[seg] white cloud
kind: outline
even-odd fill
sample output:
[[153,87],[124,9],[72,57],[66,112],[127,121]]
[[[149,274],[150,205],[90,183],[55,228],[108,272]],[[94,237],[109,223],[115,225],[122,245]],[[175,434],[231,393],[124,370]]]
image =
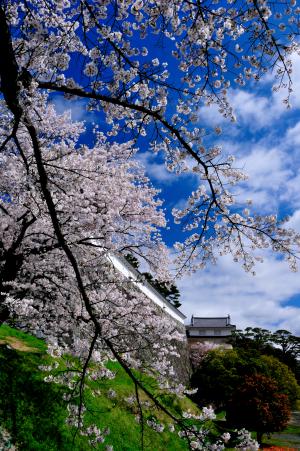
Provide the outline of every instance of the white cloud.
[[[264,91],[260,94],[257,94],[257,89],[260,85],[254,84],[250,84],[247,89],[231,88],[228,93],[228,99],[236,115],[238,124],[247,126],[251,132],[259,130],[266,127],[276,127],[276,122],[282,116],[290,112],[282,102],[287,96],[287,88],[283,87],[277,92],[272,92],[272,84],[276,85],[277,81],[274,74],[269,75],[262,79],[261,85],[265,87]],[[213,127],[225,123],[228,125],[230,133],[235,133],[233,128],[230,124],[229,120],[225,118],[219,113],[217,104],[212,106],[201,108],[199,114],[199,122]],[[300,56],[295,53],[291,58],[293,64],[292,83],[293,92],[289,95],[293,110],[300,108]]]
[[292,87],[293,91],[291,95],[291,103],[293,108],[300,108],[300,55],[295,53],[294,53],[291,58],[293,66],[293,71],[291,76],[293,84]]
[[[300,208],[300,175],[298,170],[300,163],[300,129],[299,112],[293,110],[294,116],[283,117],[277,127],[266,127],[262,133],[248,136],[247,129],[240,129],[240,135],[235,139],[225,135],[223,141],[218,142],[226,153],[232,153],[238,157],[235,166],[243,170],[249,177],[247,181],[235,187],[233,191],[237,198],[238,203],[243,203],[247,199],[252,199],[255,209],[263,213],[275,212],[281,208],[286,209]],[[245,111],[250,114],[254,103],[251,102],[251,107],[246,107]],[[263,114],[260,109],[257,114]]]
[[[185,178],[189,178],[189,183],[196,184],[197,180],[197,176],[193,173],[189,172],[183,172],[179,174],[168,171],[163,160],[158,157],[157,155],[150,151],[146,151],[137,153],[136,158],[144,167],[146,170],[146,174],[153,180],[161,182],[165,184],[180,183]],[[196,164],[192,158],[187,158],[185,162],[188,168],[192,168]]]
[[[293,78],[294,84],[291,96],[292,110],[287,110],[282,102],[286,95],[286,89],[276,93],[271,91],[271,81],[274,82],[274,76],[267,79],[262,91],[258,94],[249,90],[231,89],[229,96],[238,118],[238,124],[232,125],[219,114],[217,106],[201,109],[198,120],[212,127],[224,122],[224,135],[222,144],[225,151],[232,152],[239,157],[235,166],[241,167],[249,176],[249,180],[233,189],[239,200],[253,199],[254,204],[261,213],[295,210],[285,227],[291,227],[300,232],[300,176],[299,172],[300,156],[300,120],[299,116],[300,100],[300,57],[293,54],[294,69]],[[287,263],[267,252],[264,264],[257,264],[257,275],[254,277],[246,273],[228,257],[219,258],[218,264],[178,282],[182,295],[182,310],[189,318],[192,314],[200,316],[225,316],[231,313],[232,321],[239,327],[256,326],[275,330],[281,328],[289,330],[300,336],[300,274],[290,272]]]
[[292,171],[288,166],[286,162],[286,156],[285,152],[278,148],[274,147],[265,148],[263,144],[259,144],[252,147],[251,151],[236,162],[238,167],[242,167],[245,172],[249,177],[247,181],[240,186],[242,187],[237,187],[236,191],[240,200],[245,202],[246,199],[252,199],[255,207],[260,209],[261,212],[266,211],[277,210],[281,196],[285,191],[287,181],[294,176]]
[[287,221],[286,226],[291,228],[300,233],[300,210],[296,210],[290,218],[288,222]]
[[147,152],[142,152],[138,153],[136,157],[141,164],[143,165],[146,170],[147,175],[153,180],[159,181],[165,183],[172,183],[178,181],[175,175],[167,170],[164,163],[162,161],[161,163],[157,161],[157,156],[149,151],[145,151]]
[[[277,127],[276,120],[290,112],[282,101],[288,96],[287,88],[283,85],[278,92],[271,91],[272,84],[277,85],[278,81],[273,73],[272,76],[267,78],[268,84],[265,91],[260,95],[256,94],[255,91],[250,90],[232,89],[229,96],[232,97],[232,104],[237,115],[238,121],[248,124],[250,128],[257,130],[266,126]],[[295,53],[291,57],[293,65],[293,72],[291,76],[292,80],[292,92],[290,96],[291,105],[294,111],[300,107],[300,56]],[[259,85],[252,85],[252,88],[255,88]]]
[[298,120],[294,125],[288,128],[286,134],[283,138],[282,143],[282,147],[285,151],[285,164],[290,167],[291,175],[287,177],[285,185],[281,195],[281,201],[285,202],[294,208],[300,208],[300,175],[299,171],[300,161],[300,121]]
[[219,112],[219,107],[215,104],[210,105],[212,106],[207,106],[200,109],[198,117],[199,123],[202,127],[203,123],[204,125],[208,125],[212,127],[221,125],[225,123],[228,124],[230,123],[228,119],[224,118]]
[[293,208],[300,208],[300,175],[299,173],[289,179],[286,180],[286,183],[283,191],[280,196],[280,200],[281,202],[285,202],[288,207]]
[[93,112],[87,111],[86,107],[88,103],[86,99],[71,99],[69,100],[64,98],[63,96],[58,95],[51,98],[57,113],[61,114],[67,111],[71,111],[71,117],[73,121],[79,121],[92,122],[95,120],[95,116]]
[[262,327],[273,330],[283,328],[291,331],[295,334],[300,334],[300,301],[299,307],[288,305],[288,299],[299,294],[300,299],[300,275],[289,271],[286,261],[276,260],[274,256],[268,255],[263,264],[258,264],[256,277],[245,273],[238,264],[234,263],[229,256],[220,258],[217,265],[209,268],[190,277],[186,277],[177,283],[182,293],[182,304],[181,311],[187,315],[189,320],[192,314],[199,316],[225,316],[230,313],[233,322],[239,328],[244,328],[248,326],[257,327]]
[[[253,132],[263,128],[271,126],[284,114],[289,111],[283,104],[284,93],[272,93],[269,95],[257,95],[254,91],[237,89],[230,89],[228,93],[229,102],[235,113],[238,125],[244,125],[246,124],[250,132]],[[230,125],[230,121],[222,116],[219,112],[217,104],[212,106],[203,108],[200,112],[199,117],[199,121],[203,120],[205,124],[213,126],[221,124],[227,123],[230,128],[230,132],[232,132],[234,126]],[[300,106],[298,101],[293,103],[296,108]]]
[[247,174],[249,175],[252,187],[256,189],[260,189],[263,187],[277,187],[286,181],[290,174],[288,170],[285,167],[284,160],[285,162],[285,154],[276,148],[267,149],[259,145],[253,148],[250,154],[242,158],[240,164],[244,167]]
[[300,121],[299,121],[292,127],[291,127],[287,130],[286,137],[287,140],[290,146],[300,146]]
[[282,114],[283,107],[279,108],[274,108],[273,102],[273,98],[263,97],[265,96],[259,96],[252,92],[239,90],[231,90],[232,100],[232,105],[237,117],[237,122],[242,122],[247,123],[252,130],[256,130],[264,127],[270,125],[274,119]]

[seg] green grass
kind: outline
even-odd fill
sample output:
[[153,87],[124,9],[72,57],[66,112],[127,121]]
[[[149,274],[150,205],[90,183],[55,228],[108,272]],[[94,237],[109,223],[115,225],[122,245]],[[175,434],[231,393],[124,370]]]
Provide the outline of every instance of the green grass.
[[47,347],[44,341],[41,340],[31,335],[21,331],[15,329],[3,324],[0,328],[0,341],[4,341],[5,343],[10,344],[10,340],[11,338],[15,338],[19,340],[25,345],[39,351],[43,353],[45,352]]
[[291,420],[289,425],[281,432],[277,433],[273,433],[270,438],[264,435],[263,443],[264,445],[271,446],[271,445],[279,447],[284,447],[296,449],[300,449],[300,400],[298,400],[296,404],[296,409],[292,414]]
[[[54,374],[65,370],[68,362],[75,368],[79,368],[79,361],[70,355],[57,358],[50,357],[46,352],[46,345],[44,341],[3,324],[0,328],[0,426],[11,433],[12,438],[17,442],[19,451],[87,451],[93,449],[101,451],[112,444],[114,451],[141,451],[141,426],[136,418],[139,413],[138,403],[129,404],[125,398],[135,397],[135,388],[130,378],[117,362],[109,362],[107,367],[116,374],[114,379],[102,379],[88,382],[85,392],[85,403],[87,410],[85,417],[86,425],[95,424],[101,430],[110,429],[104,443],[97,444],[95,448],[91,447],[87,439],[77,434],[74,439],[74,431],[64,423],[67,416],[66,404],[63,400],[63,394],[67,389],[61,385],[44,382],[44,378],[48,373],[42,372],[38,367],[57,362],[59,367],[51,372]],[[178,436],[178,426],[174,432],[170,432],[168,427],[172,420],[152,404],[147,406],[149,400],[145,394],[139,391],[140,400],[143,406],[144,428],[144,451],[188,451],[188,444]],[[174,415],[178,417],[184,410],[199,413],[198,407],[187,398],[180,399],[174,395],[161,392],[155,379],[137,372],[136,376],[141,379],[149,391]],[[269,440],[264,435],[264,444],[300,449],[300,425],[291,425],[280,434],[273,434]],[[217,421],[210,424],[212,435],[222,434],[227,429],[223,411],[217,415]],[[161,434],[153,431],[146,423],[148,419],[154,419],[166,427]],[[117,393],[113,399],[107,395],[112,388]],[[294,440],[299,437],[298,445]],[[187,420],[185,424],[193,424]],[[91,367],[96,368],[94,363]]]
[[[104,380],[100,383],[96,383],[92,388],[99,389],[104,396],[90,397],[87,404],[91,410],[91,416],[87,415],[87,420],[94,421],[102,428],[109,427],[110,433],[107,442],[112,444],[115,451],[132,451],[141,449],[141,427],[135,418],[139,413],[139,409],[137,404],[130,406],[126,400],[127,397],[135,396],[135,389],[131,381],[119,364],[110,361],[109,368],[117,373],[113,380]],[[187,444],[179,438],[177,433],[170,433],[168,430],[168,424],[172,423],[172,420],[154,406],[147,408],[144,403],[150,402],[147,396],[139,391],[140,402],[143,404],[143,410],[144,420],[154,418],[158,421],[166,426],[165,431],[159,434],[144,424],[144,449],[153,450],[188,450]],[[156,394],[157,398],[175,415],[180,413],[184,410],[189,409],[198,414],[198,408],[187,398],[179,399],[175,396],[167,396],[160,393],[156,381],[151,378],[143,376],[143,382],[151,392]],[[110,399],[106,395],[111,387],[116,391],[116,398]],[[136,373],[140,378],[141,374]]]
[[[46,345],[43,341],[2,324],[0,331],[0,425],[9,432],[21,451],[84,451],[93,449],[86,438],[77,434],[73,442],[74,431],[64,424],[67,415],[66,404],[62,397],[65,388],[57,384],[44,382],[45,374],[39,369],[39,365],[48,365],[56,360],[60,366],[52,373],[64,370],[66,366],[66,360],[71,361],[74,366],[78,365],[77,359],[68,357],[54,359],[45,353]],[[108,368],[116,373],[115,379],[103,379],[89,382],[85,394],[85,403],[87,410],[85,417],[86,425],[95,424],[102,430],[109,427],[110,432],[103,444],[96,445],[95,449],[104,450],[107,445],[113,445],[114,451],[137,451],[141,449],[141,426],[136,417],[139,412],[138,403],[131,405],[125,399],[135,395],[135,388],[131,380],[117,362],[110,362]],[[149,451],[170,450],[175,451],[188,450],[188,444],[178,436],[178,427],[175,432],[170,432],[168,426],[172,421],[168,416],[157,409],[153,404],[148,406],[149,400],[144,393],[139,392],[140,400],[143,405],[144,431],[144,449]],[[137,372],[136,374],[144,383],[174,415],[179,415],[184,410],[190,410],[195,413],[199,412],[197,408],[188,398],[181,399],[160,392],[157,383],[154,379]],[[147,419],[153,419],[165,425],[165,430],[161,433],[157,433],[146,424]],[[113,399],[107,395],[112,388],[117,393]]]
[[[261,449],[268,448],[272,446],[287,448],[300,449],[300,425],[291,424],[281,432],[271,434],[270,438],[268,438],[267,434],[263,434],[263,444]],[[225,422],[223,423],[222,419],[225,415],[225,411],[221,411],[217,416],[217,423],[219,427],[219,432],[221,433],[227,431],[233,433],[234,430],[229,427]],[[251,432],[252,439],[256,439],[256,432]],[[228,448],[228,451],[234,450],[236,448]],[[297,407],[300,408],[300,402],[298,401]],[[224,431],[222,430],[224,426]]]
[[272,434],[269,440],[265,435],[263,439],[263,444],[269,446],[273,445],[274,446],[291,448],[300,449],[300,425],[290,425],[280,433]]

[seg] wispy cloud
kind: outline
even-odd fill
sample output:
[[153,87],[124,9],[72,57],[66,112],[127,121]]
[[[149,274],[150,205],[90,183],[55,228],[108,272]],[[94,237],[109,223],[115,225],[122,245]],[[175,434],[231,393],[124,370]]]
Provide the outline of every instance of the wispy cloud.
[[299,121],[292,127],[291,127],[287,130],[286,137],[287,140],[290,146],[295,146],[300,147],[300,121]]
[[[222,124],[225,133],[219,138],[225,153],[234,153],[237,157],[236,166],[244,170],[250,177],[246,182],[233,189],[237,197],[241,202],[251,197],[257,211],[264,214],[278,211],[289,212],[292,216],[286,225],[300,232],[300,111],[300,55],[293,55],[294,70],[293,77],[293,91],[291,95],[292,110],[287,110],[283,103],[286,92],[273,92],[271,88],[275,80],[273,76],[263,80],[259,93],[254,85],[253,90],[230,89],[229,95],[237,117],[237,123],[233,124],[221,116],[216,105],[199,111],[199,123],[211,127]],[[193,314],[201,316],[222,316],[230,313],[233,321],[240,328],[256,326],[274,330],[281,328],[289,330],[300,336],[300,274],[290,272],[287,263],[268,251],[264,256],[265,260],[263,264],[258,263],[254,277],[245,272],[228,256],[220,258],[216,264],[190,277],[186,277],[178,283],[182,293],[182,311],[189,316]]]
[[[237,119],[237,124],[241,126],[247,126],[250,133],[269,127],[278,127],[277,121],[283,116],[290,114],[290,110],[286,108],[283,101],[287,96],[287,89],[283,87],[277,92],[272,92],[272,85],[276,85],[278,81],[274,74],[261,80],[265,90],[258,92],[260,84],[255,84],[249,85],[248,89],[243,89],[232,87],[227,94]],[[226,123],[227,132],[236,134],[238,129],[237,127],[231,124],[229,120],[225,118],[219,113],[219,109],[217,105],[213,105],[199,110],[199,123],[205,125],[212,126],[221,125]],[[300,56],[294,53],[291,57],[293,65],[292,82],[293,80],[293,90],[290,96],[290,100],[294,111],[300,108]]]
[[153,180],[169,184],[173,183],[177,181],[175,175],[170,172],[166,169],[166,165],[162,162],[158,162],[156,155],[149,151],[144,152],[137,153],[137,158],[139,162],[143,165],[146,170],[147,175]]
[[237,163],[249,176],[248,180],[235,190],[239,193],[239,198],[242,202],[250,198],[252,199],[255,207],[262,213],[276,210],[280,205],[280,199],[286,188],[286,183],[293,175],[292,170],[286,160],[286,153],[279,147],[265,147],[266,143],[252,146],[250,152],[240,159]]
[[80,121],[91,122],[95,121],[95,115],[93,112],[87,111],[87,100],[83,99],[73,99],[69,100],[60,95],[52,96],[52,103],[53,103],[57,113],[61,114],[67,111],[71,111],[71,117],[73,121]]
[[291,228],[300,233],[300,209],[295,211],[294,212],[289,219],[289,220],[286,225]]
[[189,318],[192,314],[200,316],[223,316],[230,314],[233,322],[240,328],[251,326],[263,327],[269,329],[276,329],[283,328],[300,335],[300,308],[289,304],[289,299],[300,298],[300,275],[290,272],[285,262],[277,259],[268,253],[265,257],[265,263],[259,264],[256,277],[246,273],[228,256],[220,258],[217,265],[209,268],[192,276],[183,278],[178,284],[182,293],[182,305],[181,309]]
[[[248,131],[252,133],[264,128],[271,126],[283,115],[290,111],[281,103],[283,99],[281,95],[276,93],[271,93],[268,95],[259,95],[252,91],[237,89],[229,89],[228,97],[230,100],[230,104],[233,108],[234,113],[236,117],[236,123],[233,124],[219,112],[219,107],[215,105],[201,109],[199,113],[199,123],[210,126],[225,125],[229,127],[230,133],[234,132],[236,134],[238,130],[236,125],[246,125],[250,128]],[[268,91],[272,91],[269,87]]]

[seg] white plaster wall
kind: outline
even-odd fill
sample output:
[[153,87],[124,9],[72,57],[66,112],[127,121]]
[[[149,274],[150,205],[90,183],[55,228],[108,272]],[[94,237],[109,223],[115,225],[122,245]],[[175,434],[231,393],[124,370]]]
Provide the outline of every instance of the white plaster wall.
[[150,286],[149,284],[138,281],[137,275],[133,270],[131,271],[122,261],[118,256],[110,254],[109,259],[117,270],[118,270],[127,278],[132,280],[135,285],[150,299],[172,317],[182,324],[184,323],[185,316],[174,307],[174,308],[161,296],[157,293],[155,289]]

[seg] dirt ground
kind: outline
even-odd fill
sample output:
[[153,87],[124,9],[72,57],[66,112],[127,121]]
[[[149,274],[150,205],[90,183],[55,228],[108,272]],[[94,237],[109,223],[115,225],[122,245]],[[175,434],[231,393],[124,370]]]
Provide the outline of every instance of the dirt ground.
[[21,340],[15,337],[11,337],[9,336],[4,339],[2,339],[0,340],[0,344],[5,344],[16,350],[26,352],[38,352],[39,350],[33,347],[28,346]]

